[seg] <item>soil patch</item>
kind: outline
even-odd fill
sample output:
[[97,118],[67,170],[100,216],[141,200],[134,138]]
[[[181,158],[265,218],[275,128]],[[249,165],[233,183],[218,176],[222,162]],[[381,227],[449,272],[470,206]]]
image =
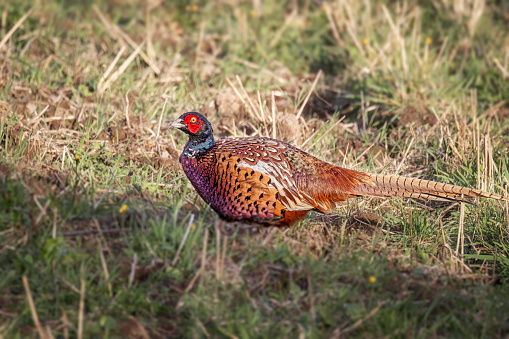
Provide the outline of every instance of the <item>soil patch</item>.
[[409,107],[402,112],[399,121],[399,126],[405,126],[413,124],[420,126],[428,125],[431,126],[435,125],[438,121],[437,117],[430,111],[427,108],[423,109],[418,109],[414,107]]

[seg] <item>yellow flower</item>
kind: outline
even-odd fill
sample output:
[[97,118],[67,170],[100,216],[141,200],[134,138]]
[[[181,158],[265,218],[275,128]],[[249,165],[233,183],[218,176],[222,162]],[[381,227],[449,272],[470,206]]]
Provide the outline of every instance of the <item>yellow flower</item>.
[[256,16],[256,11],[255,10],[251,10],[250,13],[251,16],[254,17]]
[[80,156],[78,155],[75,156],[76,161],[79,161],[80,160]]
[[119,214],[124,214],[122,213],[126,212],[127,208],[128,208],[126,204],[122,204],[122,205],[119,210],[119,212],[118,210]]
[[432,43],[432,39],[429,37],[427,37],[426,40],[426,44],[428,44],[428,45]]
[[363,40],[363,44],[365,45],[369,44],[367,43],[369,42],[367,38],[364,38]]
[[374,284],[376,281],[377,280],[375,276],[370,276],[369,278],[369,282],[372,284]]
[[196,12],[198,10],[198,6],[196,5],[192,5],[192,11]]

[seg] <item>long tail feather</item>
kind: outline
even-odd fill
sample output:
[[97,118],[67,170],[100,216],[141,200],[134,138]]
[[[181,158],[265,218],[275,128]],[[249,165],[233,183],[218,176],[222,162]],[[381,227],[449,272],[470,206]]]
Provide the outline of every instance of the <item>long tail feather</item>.
[[361,195],[389,197],[392,196],[407,197],[419,199],[454,201],[458,201],[471,202],[465,197],[476,198],[483,197],[492,199],[509,201],[509,197],[499,195],[479,190],[453,185],[440,183],[426,180],[411,178],[372,174],[369,176],[373,184],[361,184],[354,189],[354,193]]

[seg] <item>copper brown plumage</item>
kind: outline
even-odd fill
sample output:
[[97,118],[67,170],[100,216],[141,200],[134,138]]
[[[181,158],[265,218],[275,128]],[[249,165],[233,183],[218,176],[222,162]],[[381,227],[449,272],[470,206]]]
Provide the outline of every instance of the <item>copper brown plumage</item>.
[[418,179],[364,173],[339,167],[325,162],[285,142],[262,137],[231,138],[214,140],[212,126],[204,116],[194,111],[184,114],[169,126],[179,129],[188,134],[189,138],[180,159],[184,171],[199,195],[226,221],[239,221],[261,225],[288,226],[303,218],[309,211],[313,210],[325,213],[332,212],[339,203],[354,196],[379,196],[383,197],[396,196],[420,199],[455,201],[469,201],[466,197],[476,198],[483,197],[509,201],[508,197],[468,188]]

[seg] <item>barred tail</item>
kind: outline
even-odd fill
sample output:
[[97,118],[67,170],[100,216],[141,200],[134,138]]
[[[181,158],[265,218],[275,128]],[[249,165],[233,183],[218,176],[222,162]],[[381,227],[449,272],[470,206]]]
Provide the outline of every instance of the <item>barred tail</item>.
[[509,201],[509,197],[499,195],[479,190],[453,185],[440,183],[426,180],[402,177],[371,174],[370,177],[372,184],[362,184],[358,186],[353,190],[355,194],[362,195],[388,197],[394,196],[405,197],[427,200],[452,201],[472,202],[465,197],[476,198],[489,198],[499,200]]

